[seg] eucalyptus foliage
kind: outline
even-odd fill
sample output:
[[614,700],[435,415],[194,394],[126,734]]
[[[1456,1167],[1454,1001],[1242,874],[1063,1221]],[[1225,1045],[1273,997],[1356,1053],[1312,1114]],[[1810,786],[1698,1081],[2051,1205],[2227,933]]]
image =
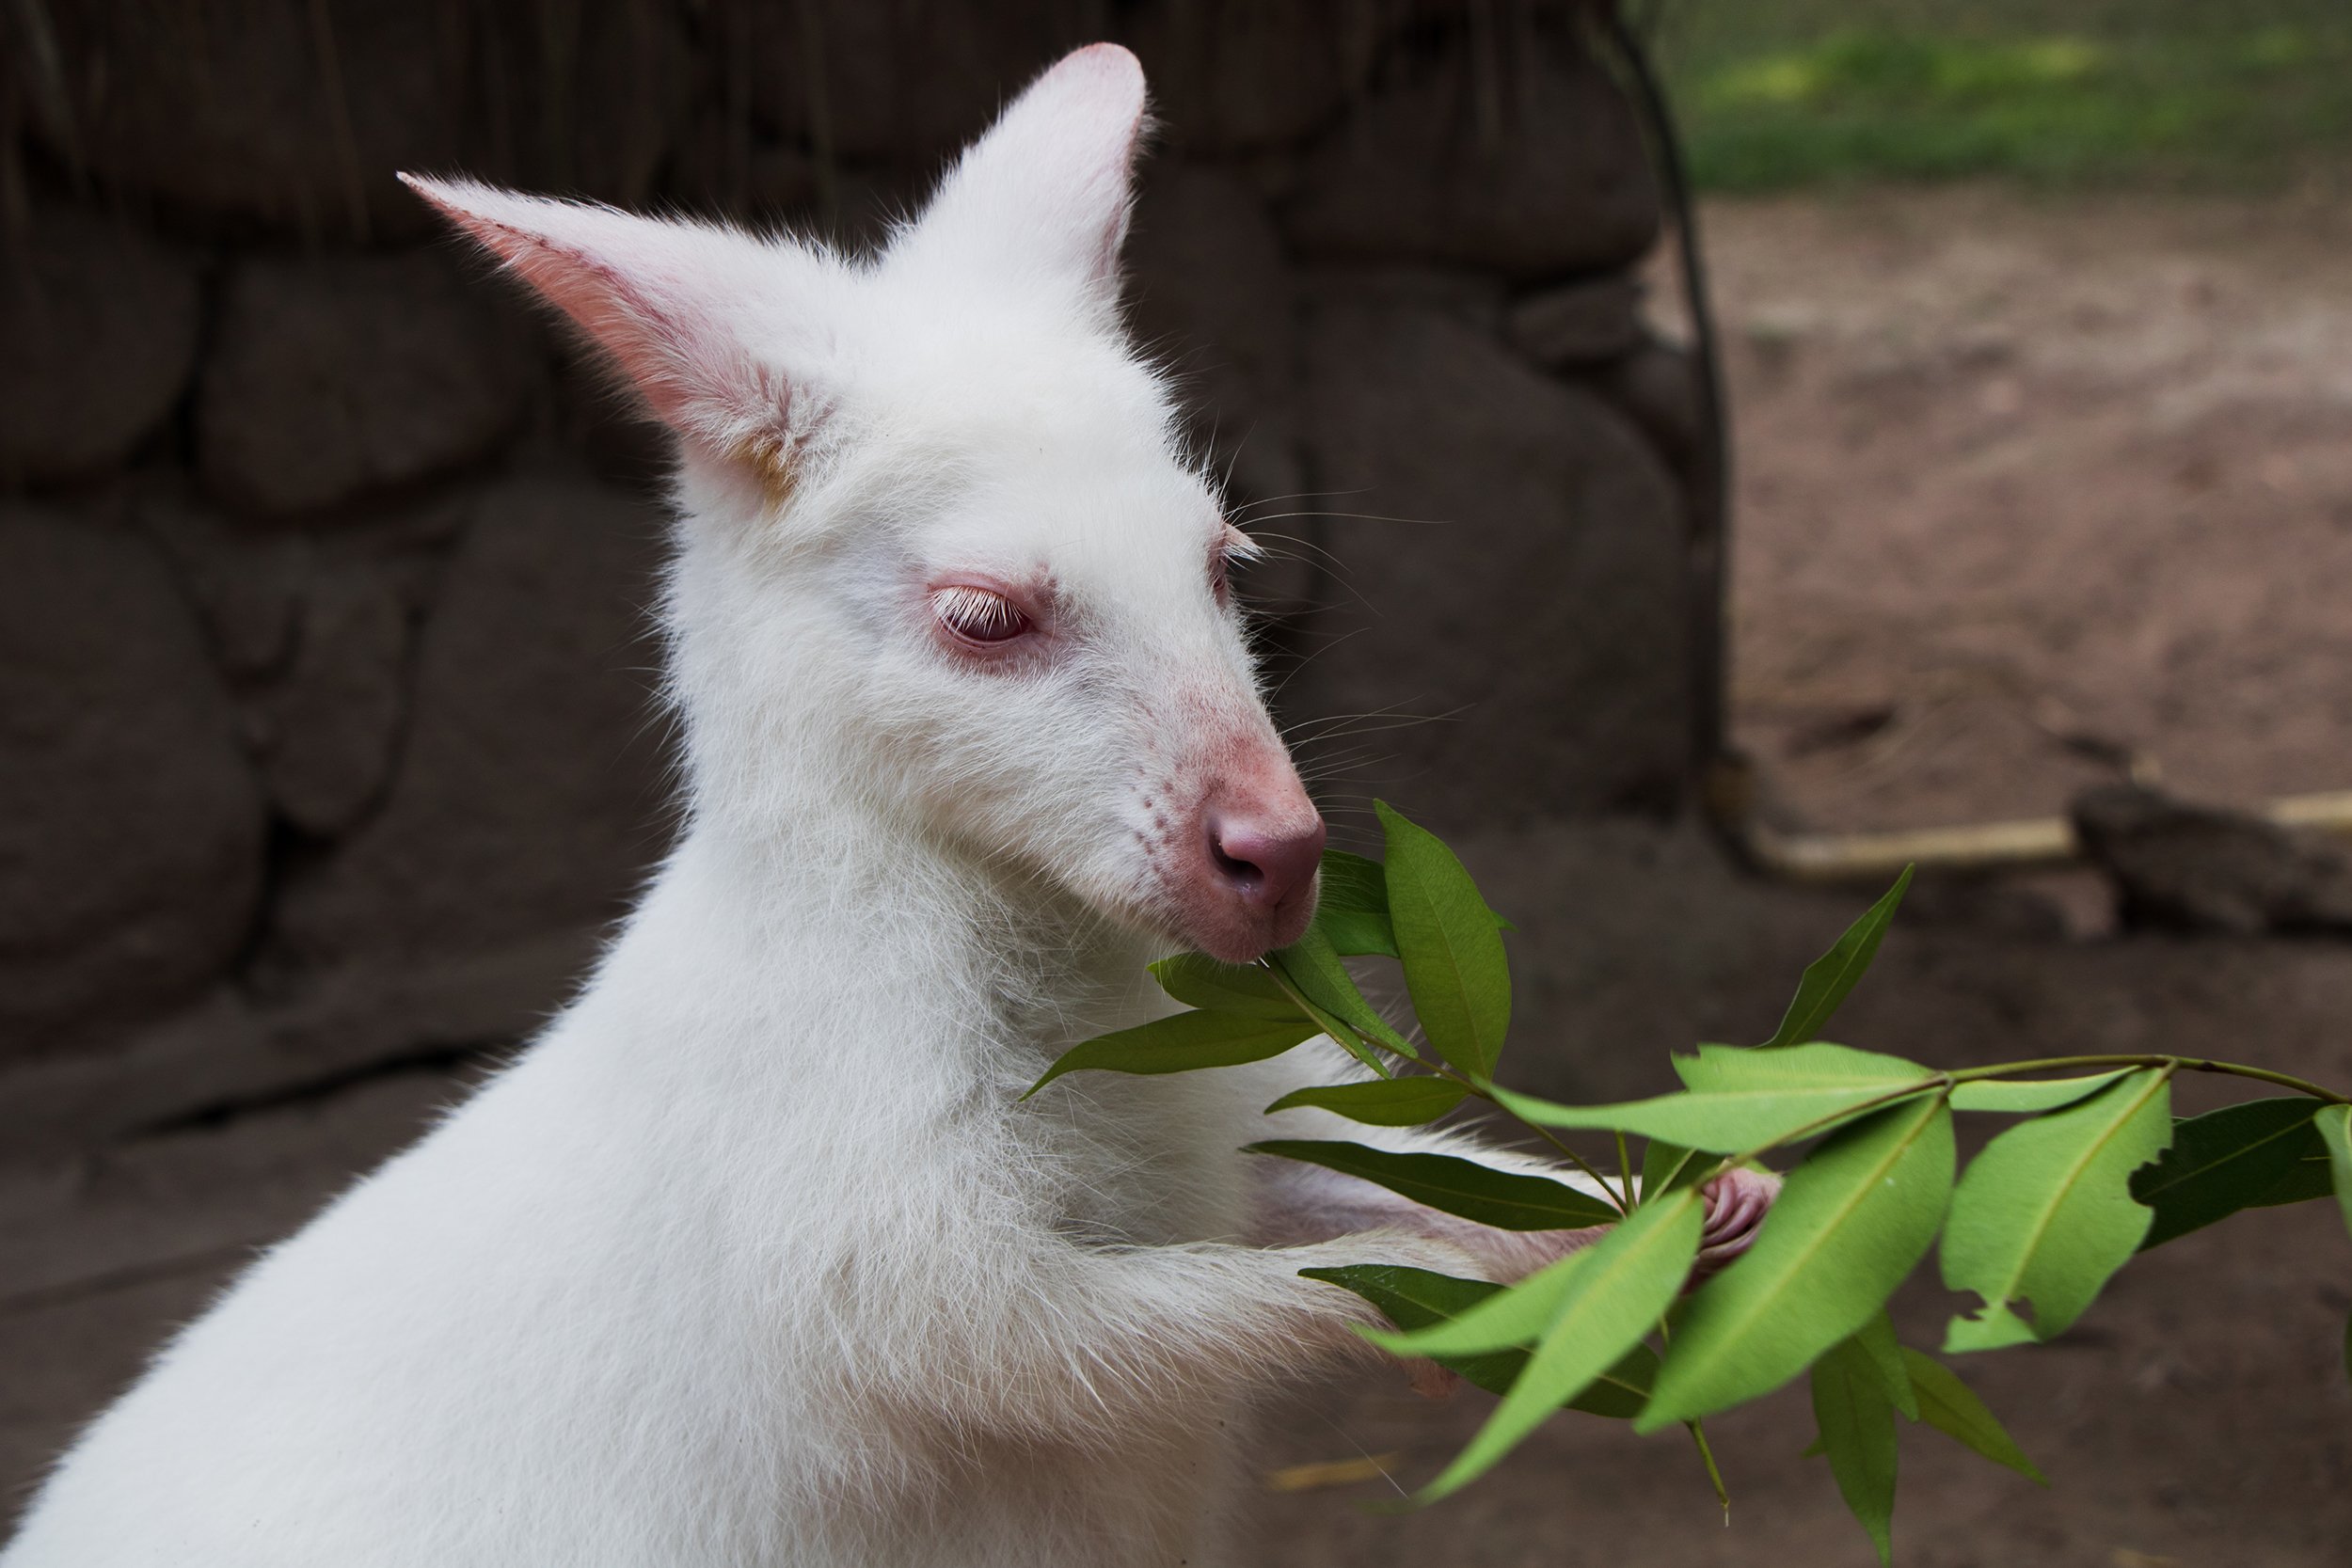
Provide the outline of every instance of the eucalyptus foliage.
[[[1074,1069],[1161,1074],[1260,1061],[1327,1034],[1375,1076],[1291,1092],[1266,1110],[1313,1106],[1367,1126],[1420,1126],[1479,1100],[1525,1124],[1601,1191],[1445,1155],[1392,1152],[1344,1139],[1270,1139],[1249,1150],[1348,1174],[1462,1219],[1522,1232],[1610,1226],[1607,1236],[1508,1287],[1395,1265],[1307,1270],[1305,1275],[1363,1297],[1393,1325],[1366,1337],[1399,1355],[1431,1358],[1501,1398],[1483,1430],[1416,1497],[1431,1502],[1473,1481],[1559,1409],[1626,1421],[1639,1433],[1684,1424],[1723,1495],[1703,1419],[1805,1378],[1831,1478],[1884,1561],[1891,1560],[1899,1418],[1928,1425],[2038,1484],[2043,1478],[1968,1386],[1938,1356],[1898,1341],[1884,1304],[1933,1249],[1944,1284],[1979,1303],[1948,1323],[1939,1352],[1950,1356],[2048,1340],[2076,1323],[2132,1256],[2248,1209],[2335,1198],[2352,1227],[2352,1100],[2324,1087],[2250,1066],[2165,1054],[2052,1058],[1952,1070],[1828,1042],[1820,1037],[1871,963],[1911,879],[1908,871],[1804,973],[1780,1025],[1761,1046],[1704,1045],[1673,1060],[1682,1091],[1622,1104],[1574,1107],[1514,1092],[1495,1082],[1511,1018],[1511,984],[1501,920],[1447,846],[1383,803],[1384,861],[1327,853],[1318,917],[1300,942],[1245,966],[1187,954],[1152,966],[1162,987],[1192,1010],[1076,1045],[1029,1092]],[[1786,1183],[1752,1248],[1692,1290],[1708,1179],[1771,1156],[1786,1165]],[[2171,1083],[2185,1070],[2231,1075],[2290,1091],[2184,1119],[2171,1116]],[[1398,960],[1419,1036],[1399,1028],[1364,998],[1345,958]],[[1955,1114],[2012,1118],[1962,1171],[1956,1157]],[[1617,1170],[1605,1176],[1572,1139],[1605,1133]]]

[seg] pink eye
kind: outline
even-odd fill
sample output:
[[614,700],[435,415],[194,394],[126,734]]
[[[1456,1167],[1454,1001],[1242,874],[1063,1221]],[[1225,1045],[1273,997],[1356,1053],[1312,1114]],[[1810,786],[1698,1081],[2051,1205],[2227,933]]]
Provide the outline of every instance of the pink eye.
[[990,645],[1005,643],[1031,629],[1029,617],[1005,596],[977,586],[958,585],[936,589],[930,595],[931,608],[940,624],[953,635],[972,644]]

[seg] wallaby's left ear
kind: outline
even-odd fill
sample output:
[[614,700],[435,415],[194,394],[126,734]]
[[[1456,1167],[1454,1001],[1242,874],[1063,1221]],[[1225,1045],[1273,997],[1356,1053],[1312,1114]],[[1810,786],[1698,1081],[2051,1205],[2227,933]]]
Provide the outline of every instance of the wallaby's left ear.
[[774,488],[788,488],[800,452],[828,398],[823,387],[822,333],[812,330],[837,279],[837,266],[807,251],[709,225],[641,217],[602,206],[527,196],[469,182],[401,175],[403,182],[495,255],[607,352],[659,418],[708,454],[754,466]]
[[1100,42],[1073,52],[1042,73],[961,156],[919,220],[893,245],[887,261],[892,269],[985,276],[995,281],[1041,286],[1067,293],[1081,309],[1107,313],[1116,306],[1119,259],[1132,198],[1132,168],[1144,126],[1146,87],[1139,61],[1121,46]]

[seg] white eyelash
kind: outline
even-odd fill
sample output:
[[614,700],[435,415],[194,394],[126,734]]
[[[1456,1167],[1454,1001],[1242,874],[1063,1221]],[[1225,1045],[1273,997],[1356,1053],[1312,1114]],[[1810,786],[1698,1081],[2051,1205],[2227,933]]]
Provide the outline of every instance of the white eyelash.
[[934,591],[930,597],[934,612],[950,628],[978,641],[1003,641],[1024,628],[1027,618],[1006,598],[987,590],[970,586],[950,586]]

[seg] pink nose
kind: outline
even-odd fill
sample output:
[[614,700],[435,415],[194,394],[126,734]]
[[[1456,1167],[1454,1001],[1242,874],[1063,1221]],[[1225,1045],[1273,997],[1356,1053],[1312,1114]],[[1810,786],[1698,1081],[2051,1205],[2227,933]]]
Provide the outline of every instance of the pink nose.
[[1319,815],[1279,822],[1258,822],[1245,816],[1211,816],[1207,823],[1211,862],[1216,877],[1247,905],[1267,911],[1280,910],[1303,898],[1314,879],[1327,833]]

